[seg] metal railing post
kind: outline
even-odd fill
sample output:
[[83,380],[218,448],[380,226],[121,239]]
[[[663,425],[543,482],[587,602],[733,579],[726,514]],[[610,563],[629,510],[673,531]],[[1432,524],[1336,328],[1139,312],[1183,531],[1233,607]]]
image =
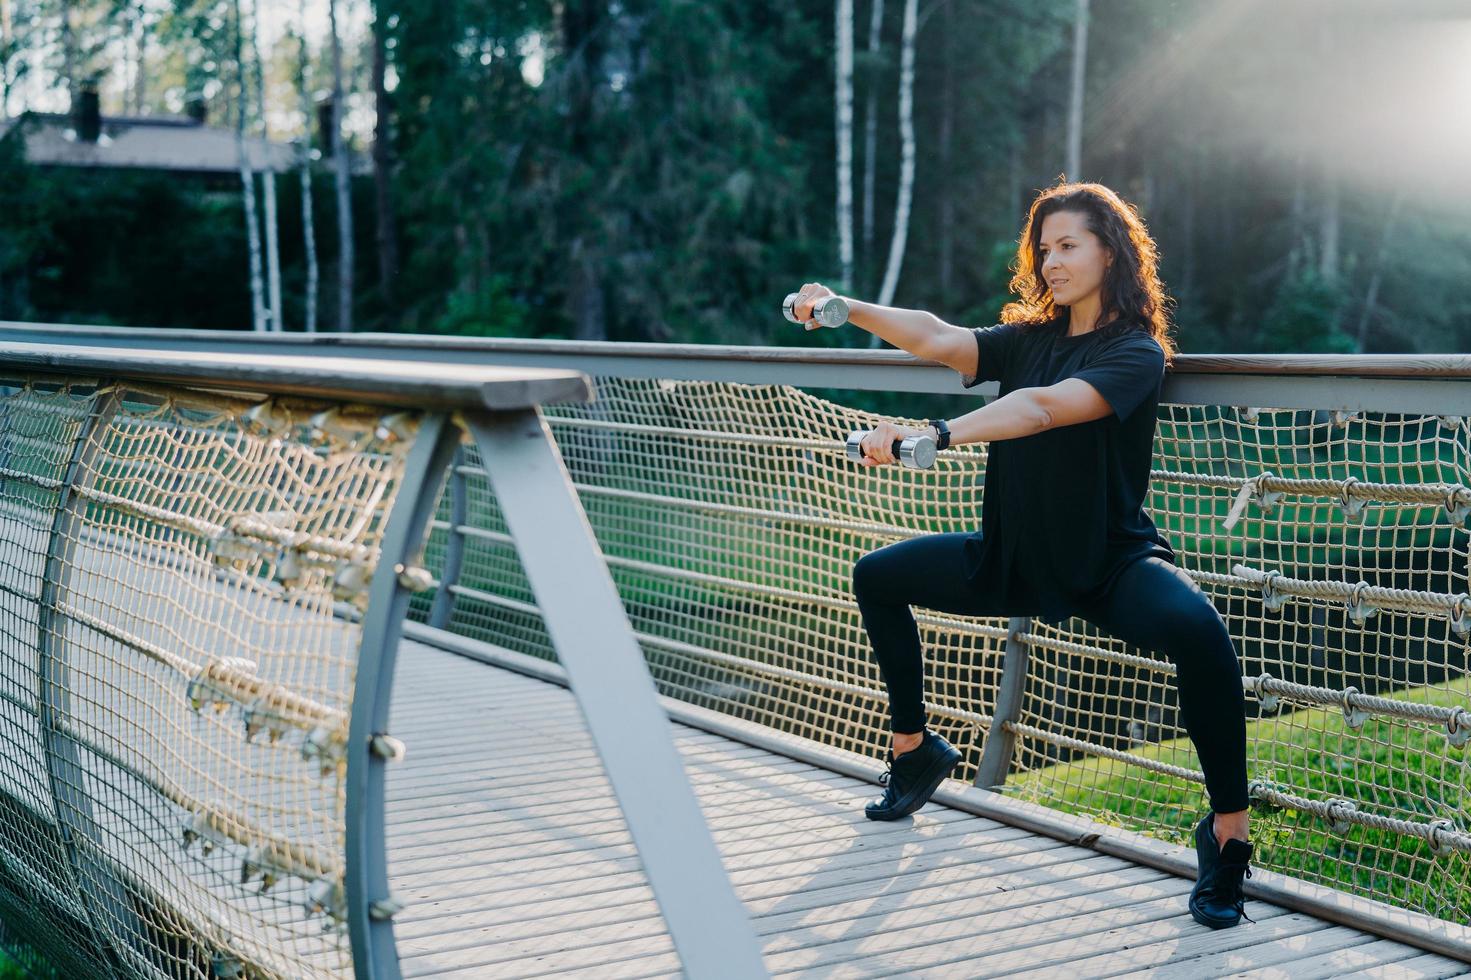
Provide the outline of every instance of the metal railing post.
[[82,519],[77,487],[91,474],[108,426],[118,409],[120,398],[117,390],[101,382],[86,413],[78,427],[53,518],[37,608],[38,646],[38,725],[59,832],[73,885],[97,945],[119,977],[132,975],[117,935],[103,923],[111,923],[141,943],[144,933],[121,882],[95,853],[102,840],[84,784],[84,770],[71,720],[71,673],[65,618],[59,607],[68,591]]
[[449,469],[449,488],[451,495],[451,512],[445,559],[438,588],[428,616],[428,626],[438,629],[447,629],[453,614],[454,596],[452,588],[459,583],[465,548],[465,538],[461,529],[468,521],[468,508],[466,478],[461,468],[465,465],[464,447],[458,445]]
[[1024,695],[1029,665],[1029,646],[1018,638],[1019,634],[1029,632],[1032,621],[1030,617],[1011,617],[1008,624],[1008,633],[1004,653],[1002,674],[998,687],[992,722],[983,746],[982,757],[977,769],[974,785],[981,788],[993,788],[1003,785],[1009,772],[1015,749],[1015,733],[1007,726],[1018,719]]
[[369,601],[361,623],[361,643],[351,707],[347,760],[344,894],[355,975],[359,980],[397,980],[401,974],[391,919],[399,906],[389,893],[385,830],[386,763],[401,756],[402,747],[386,732],[399,642],[422,556],[422,548],[445,473],[462,434],[445,413],[423,415],[408,454],[380,546],[378,562],[369,585]]

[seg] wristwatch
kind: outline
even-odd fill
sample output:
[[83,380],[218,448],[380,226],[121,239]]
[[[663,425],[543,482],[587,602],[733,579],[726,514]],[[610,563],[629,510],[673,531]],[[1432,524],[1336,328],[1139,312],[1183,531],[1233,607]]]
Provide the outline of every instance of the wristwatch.
[[950,444],[950,431],[947,422],[943,419],[928,419],[927,424],[934,427],[938,434],[937,447],[937,451],[947,449]]

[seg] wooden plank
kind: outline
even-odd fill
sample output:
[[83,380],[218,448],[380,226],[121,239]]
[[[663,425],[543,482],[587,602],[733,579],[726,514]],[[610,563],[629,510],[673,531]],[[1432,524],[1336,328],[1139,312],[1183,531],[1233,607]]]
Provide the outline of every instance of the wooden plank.
[[[711,794],[713,816],[708,823],[714,827],[740,827],[744,825],[762,825],[763,816],[770,823],[790,824],[796,821],[817,821],[832,831],[837,824],[855,828],[864,817],[855,814],[851,799],[844,795],[837,799],[803,798],[799,796],[768,796],[761,807],[750,806],[752,795],[731,789],[731,793]],[[557,852],[595,852],[620,847],[629,841],[627,830],[610,816],[596,825],[606,824],[606,830],[587,831],[588,823],[583,819],[569,829],[553,817],[544,817],[533,812],[524,815],[520,830],[498,830],[495,839],[480,839],[480,851],[513,855],[511,861],[522,861],[533,853],[527,850],[555,839],[567,844]],[[925,816],[924,824],[964,820],[964,815],[946,815],[942,818]],[[390,830],[390,852],[397,856],[399,840]],[[748,805],[718,808],[724,800]],[[968,823],[972,831],[983,830],[987,825]],[[412,855],[412,849],[405,845],[405,855]],[[920,824],[899,824],[913,827]]]
[[1373,967],[1344,974],[1339,980],[1442,980],[1446,978],[1471,976],[1471,965],[1432,953],[1427,953],[1388,965]]
[[[481,887],[472,892],[482,911],[504,904],[520,905],[554,885],[559,896],[578,896],[603,893],[643,882],[642,871],[636,860],[601,876],[582,865],[562,875],[547,870],[512,876],[495,874],[495,864],[486,866],[490,873],[470,880]],[[793,875],[792,868],[804,858],[822,850],[822,843],[806,840],[784,848],[759,840],[725,855],[726,868],[737,879],[743,896],[755,897],[788,887],[815,887],[816,875]],[[1011,856],[1056,851],[1029,835],[1019,834],[1008,838],[978,837],[985,847],[945,847],[931,853],[903,858],[903,873],[927,872],[942,867],[979,863]],[[874,878],[875,853],[863,849],[828,862],[820,871],[824,882],[842,883]],[[466,889],[448,889],[432,880],[423,883],[430,894],[453,898],[466,897]],[[876,877],[889,878],[900,872],[891,860]]]
[[1171,876],[1120,888],[1062,897],[1048,903],[992,912],[980,901],[956,911],[954,919],[916,929],[877,930],[873,933],[823,945],[804,948],[773,958],[769,966],[774,975],[789,975],[854,959],[872,965],[872,976],[901,971],[910,972],[932,965],[977,958],[981,953],[1002,953],[1011,960],[1011,969],[1032,964],[1045,952],[1056,956],[1068,948],[1093,952],[1092,935],[1114,928],[1177,919],[1189,884]]
[[[927,889],[923,897],[905,893],[864,897],[829,907],[816,917],[809,911],[773,914],[754,920],[766,957],[790,948],[798,948],[813,935],[838,936],[889,929],[896,923],[912,926],[941,921],[956,914],[961,903],[973,903],[976,890],[992,896],[992,910],[1050,901],[1065,883],[1070,894],[1085,888],[1106,891],[1140,881],[1162,878],[1162,872],[1138,868],[1125,872],[1110,872],[1064,883],[1034,881],[1024,874],[1002,875],[993,880],[981,880],[946,889]],[[665,932],[656,907],[591,914],[579,911],[553,918],[539,918],[532,927],[524,923],[494,928],[462,931],[453,936],[444,936],[439,948],[449,950],[480,950],[475,963],[491,970],[513,961],[581,950],[587,955],[599,955],[614,943],[623,946],[640,939],[657,940]]]
[[582,402],[593,400],[591,380],[583,372],[559,369],[433,364],[314,355],[196,352],[54,345],[4,341],[0,343],[0,362],[10,369],[99,377],[117,377],[214,389],[226,392],[251,391],[413,408],[442,407],[511,410],[565,401]]
[[[1326,923],[1301,913],[1293,913],[1276,906],[1264,906],[1253,911],[1258,923],[1221,930],[1201,929],[1197,930],[1181,929],[1182,923],[1167,921],[1101,935],[1096,940],[1097,948],[1106,951],[1067,960],[1064,966],[1069,974],[1088,977],[1105,977],[1140,969],[1165,967],[1176,961],[1329,928]],[[1060,969],[1059,964],[1049,963],[1010,975],[1015,980],[1055,980]],[[950,967],[921,973],[928,979],[955,975]]]
[[[516,819],[504,821],[491,817],[468,821],[447,819],[410,825],[407,834],[419,827],[428,827],[419,837],[406,837],[414,843],[400,843],[400,837],[390,833],[390,856],[418,867],[422,854],[431,865],[441,864],[445,848],[481,856],[512,855],[513,861],[524,862],[536,856],[559,855],[584,855],[587,860],[610,855],[609,848],[624,853],[632,839],[626,828],[613,822],[607,809],[574,809],[564,813],[538,807],[509,811]],[[757,826],[748,809],[757,807],[772,820],[788,824],[817,822],[828,826],[846,821],[846,800],[840,800],[827,808],[812,805],[798,796],[770,796],[764,799],[738,789],[709,796],[711,811],[731,811],[730,820]],[[602,825],[609,827],[592,833],[586,829]]]
[[1276,977],[1280,980],[1321,980],[1340,977],[1351,971],[1389,965],[1415,958],[1420,954],[1419,950],[1391,940],[1381,940],[1273,966],[1237,973],[1235,977],[1263,980]]
[[[1461,975],[1463,965],[1262,902],[1247,903],[1255,922],[1219,932],[1194,924],[1184,908],[1191,881],[934,804],[905,821],[875,823],[864,818],[861,804],[879,792],[870,783],[814,767],[675,724],[676,745],[729,876],[761,939],[766,966],[776,975],[962,977],[1144,974],[1182,978],[1281,968],[1300,980],[1421,962],[1428,977]],[[543,682],[421,647],[415,681],[429,690],[403,722],[461,731],[463,738],[437,739],[444,756],[406,760],[401,788],[391,782],[390,860],[396,893],[410,902],[395,924],[405,977],[559,976],[642,977],[682,975],[679,960],[570,693]],[[520,739],[549,737],[558,745],[557,777],[549,783],[533,754],[493,752]],[[479,691],[513,706],[521,689],[544,692],[558,694],[517,715],[485,711],[475,698]],[[472,693],[466,698],[435,698],[438,685]],[[479,671],[496,676],[493,686],[458,678]]]
[[[1044,871],[1055,880],[1130,869],[1134,866],[1114,867],[1118,860],[1100,855],[1081,861],[1058,858],[1053,850],[891,876],[880,870],[867,879],[814,887],[802,884],[758,898],[749,898],[749,889],[741,893],[762,932],[778,931],[783,926],[773,926],[774,916],[799,916],[809,924],[837,919],[850,913],[843,906],[854,903],[869,911],[904,902],[921,905],[925,897],[911,894],[923,889],[928,897],[938,889],[960,887],[973,888],[979,883],[996,890],[1013,890],[1021,887],[1017,880]],[[620,890],[601,901],[595,896],[530,902],[482,912],[479,921],[483,928],[509,923],[540,925],[559,915],[574,913],[584,915],[633,906],[652,894],[635,886]],[[419,920],[429,926],[414,934],[415,941],[431,933],[438,922],[434,917]],[[437,902],[434,910],[444,909],[447,903]]]
[[[609,818],[609,792],[595,781],[547,784],[546,780],[504,788],[495,780],[487,781],[482,789],[473,788],[479,777],[473,773],[460,799],[445,803],[442,796],[415,807],[390,808],[397,830],[402,836],[429,835],[437,842],[457,827],[486,833],[520,821],[555,816],[566,822],[595,826]],[[815,793],[847,789],[850,781],[837,774],[817,775],[797,761],[776,769],[758,761],[752,765],[689,766],[690,782],[702,794],[699,801],[711,810],[766,799],[800,802],[810,801]],[[851,809],[860,810],[863,800],[844,792],[841,799],[854,801]],[[758,777],[762,785],[750,785]]]
[[[1180,896],[1172,893],[1177,880],[1156,873],[1156,880],[1071,897],[1046,904],[1033,904],[993,911],[977,899],[959,902],[946,918],[920,926],[891,928],[881,921],[849,938],[812,937],[831,940],[766,956],[766,966],[773,976],[827,975],[833,967],[859,964],[873,975],[912,971],[929,963],[965,959],[977,950],[1011,950],[1019,946],[1042,946],[1065,940],[1071,935],[1126,922],[1143,922],[1176,915]],[[661,943],[655,939],[603,943],[595,953],[609,967],[656,953]],[[575,964],[589,954],[581,952],[572,954],[553,954],[537,958],[537,967],[551,973]],[[1068,910],[1075,914],[1071,920],[1062,917]]]
[[[619,859],[534,861],[535,866],[527,870],[527,862],[500,861],[479,865],[486,870],[479,874],[456,876],[455,880],[486,880],[492,875],[495,885],[507,890],[517,887],[543,886],[561,881],[589,881],[595,878],[642,872],[643,868],[630,845]],[[939,826],[944,829],[935,837],[981,843],[993,852],[1002,847],[1012,851],[1048,851],[1062,845],[1044,842],[1029,834],[987,831],[978,835],[966,820],[953,820]],[[774,877],[790,877],[800,873],[848,873],[855,867],[862,872],[872,861],[872,850],[859,848],[816,864],[815,860],[801,864],[788,857]],[[766,881],[775,875],[762,870],[769,865],[761,856],[770,854],[776,844],[770,840],[756,840],[755,845],[731,845],[727,866],[744,881]],[[831,834],[834,825],[826,824],[806,832],[799,844],[802,855],[818,855],[832,848],[824,834]],[[945,852],[922,855],[906,867],[922,867],[946,859],[964,862],[965,854],[953,859]],[[421,870],[415,867],[415,880],[405,880],[405,887],[413,887],[426,879]],[[447,880],[447,871],[430,882]],[[716,836],[725,838],[716,827]]]
[[1151,980],[1192,980],[1204,976],[1224,976],[1243,970],[1256,970],[1275,965],[1289,966],[1295,961],[1372,942],[1375,938],[1357,930],[1336,926],[1241,949],[1224,951],[1173,963],[1161,969],[1124,974],[1125,977],[1147,977]]
[[[493,746],[484,746],[478,751],[445,752],[435,753],[424,751],[417,741],[409,745],[409,751],[418,757],[416,766],[409,770],[408,786],[416,783],[437,782],[440,778],[459,774],[484,778],[528,776],[537,772],[524,761],[514,761],[496,753]],[[576,773],[575,778],[602,776],[596,752],[589,748],[584,750],[569,746],[564,756],[559,749],[556,759],[559,765]],[[691,755],[697,760],[705,759],[706,745],[691,745]],[[708,751],[711,757],[727,757],[723,747],[711,742]],[[770,766],[794,760],[772,759],[768,753],[764,762]],[[736,759],[757,756],[737,751],[728,756]],[[760,753],[760,749],[751,749],[750,753]],[[547,778],[542,771],[541,779]]]
[[[913,892],[925,888],[924,904],[941,903],[982,888],[985,892],[1013,893],[1078,877],[1115,876],[1109,879],[1115,884],[1141,876],[1158,877],[1158,872],[1067,864],[1048,860],[1048,852],[1032,852],[999,859],[981,855],[968,864],[902,875],[879,873],[861,882],[846,881],[833,886],[814,887],[809,881],[778,880],[778,889],[756,898],[747,898],[754,888],[740,891],[752,915],[760,919],[759,931],[785,931],[803,922],[813,925],[878,914],[882,910],[922,902]],[[572,917],[566,923],[569,929],[582,929],[592,920],[598,925],[610,920],[590,903],[576,901],[556,909],[549,903],[538,903],[535,915],[527,915],[526,906],[512,906],[496,921],[479,903],[463,909],[460,919],[498,940],[509,930],[524,936],[526,922],[533,920],[538,934],[560,914]],[[436,917],[428,929],[442,933],[450,923]],[[631,894],[626,888],[615,897],[627,904]],[[436,902],[436,912],[454,903]],[[416,935],[405,929],[401,936]]]
[[[566,773],[560,768],[565,760],[558,754],[556,770],[550,773],[544,768],[523,763],[519,770],[505,765],[469,766],[461,765],[453,769],[465,777],[458,786],[442,784],[443,772],[428,778],[421,772],[413,772],[405,787],[408,792],[422,791],[425,785],[441,787],[439,795],[480,791],[504,799],[508,794],[500,792],[503,788],[514,791],[522,787],[537,789],[536,800],[574,800],[607,786],[606,779],[593,760],[587,760],[590,764]],[[727,752],[694,745],[682,757],[690,774],[725,774],[732,778],[737,777],[748,783],[753,779],[767,777],[786,783],[795,781],[793,776],[814,783],[834,784],[835,777],[857,793],[872,788],[840,774],[817,770],[797,760],[775,759],[758,749],[748,747]],[[403,802],[412,802],[422,796],[405,796]]]

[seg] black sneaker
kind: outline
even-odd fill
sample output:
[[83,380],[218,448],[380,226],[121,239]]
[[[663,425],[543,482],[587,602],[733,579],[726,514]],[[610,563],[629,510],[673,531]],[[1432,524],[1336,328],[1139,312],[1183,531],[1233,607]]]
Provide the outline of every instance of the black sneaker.
[[962,754],[937,733],[925,728],[920,746],[895,758],[891,749],[886,755],[887,771],[880,776],[880,783],[884,788],[883,796],[867,804],[865,811],[868,818],[876,820],[895,820],[911,814],[926,803],[940,783],[961,762]]
[[1223,847],[1218,845],[1213,829],[1213,812],[1208,812],[1194,830],[1198,866],[1197,879],[1188,902],[1191,915],[1197,922],[1214,929],[1237,926],[1243,917],[1253,922],[1244,912],[1243,877],[1252,877],[1248,864],[1252,851],[1252,844],[1236,838],[1227,838]]

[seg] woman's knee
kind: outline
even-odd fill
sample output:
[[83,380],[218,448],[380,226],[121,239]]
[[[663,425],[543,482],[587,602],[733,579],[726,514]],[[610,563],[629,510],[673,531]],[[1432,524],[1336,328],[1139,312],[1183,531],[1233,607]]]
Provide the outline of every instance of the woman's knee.
[[1240,668],[1233,640],[1223,619],[1209,599],[1201,593],[1197,598],[1174,607],[1160,622],[1165,635],[1161,645],[1165,653],[1178,664],[1185,662],[1214,665],[1213,669],[1239,674]]
[[853,565],[852,580],[853,594],[860,602],[873,599],[882,594],[887,560],[882,549],[864,554]]
[[[1234,657],[1234,647],[1224,620],[1210,598],[1182,571],[1162,561],[1152,559],[1134,570],[1126,587],[1115,595],[1112,612],[1117,621],[1115,633],[1133,635],[1132,641],[1163,650],[1172,655],[1178,651],[1195,652],[1207,649]],[[1164,567],[1144,567],[1155,562]]]
[[861,601],[898,601],[896,597],[904,591],[903,582],[913,570],[913,551],[910,540],[892,543],[865,554],[855,562],[852,575],[854,597]]
[[932,608],[970,605],[966,592],[962,560],[966,533],[945,533],[917,537],[891,543],[861,556],[854,564],[852,575],[854,596],[861,601],[898,605],[923,603]]

